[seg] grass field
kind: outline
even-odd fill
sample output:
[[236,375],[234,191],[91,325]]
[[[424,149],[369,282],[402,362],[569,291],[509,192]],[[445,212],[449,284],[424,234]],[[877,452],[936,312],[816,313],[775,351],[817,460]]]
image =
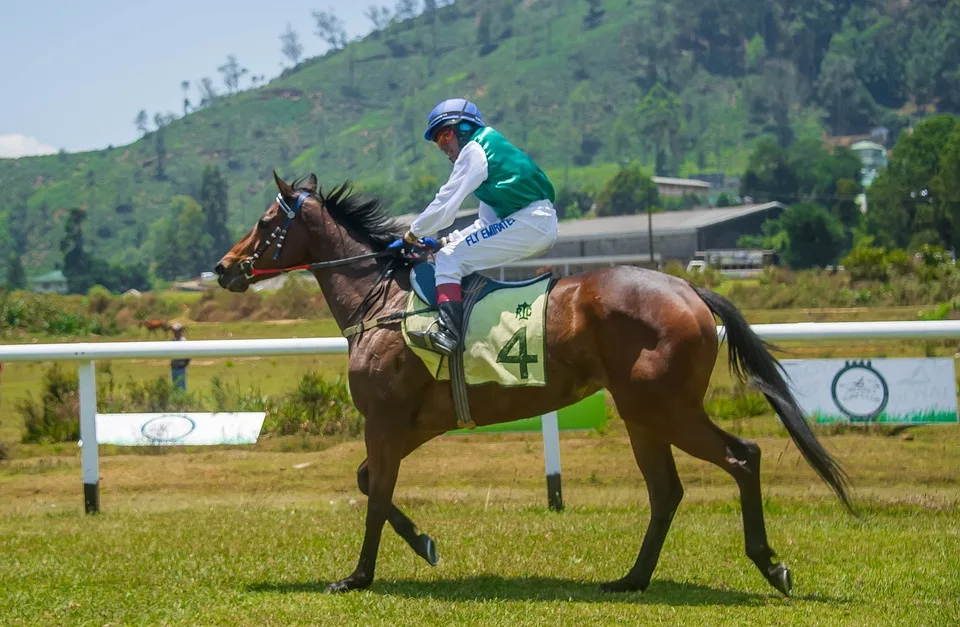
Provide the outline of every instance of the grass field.
[[[960,426],[914,427],[911,440],[858,431],[821,429],[821,441],[850,471],[862,517],[847,515],[809,468],[772,416],[722,423],[724,428],[757,440],[764,451],[763,490],[771,545],[794,571],[794,598],[780,598],[745,556],[735,483],[719,470],[677,451],[677,464],[686,492],[650,588],[644,593],[602,597],[596,584],[622,575],[634,561],[649,512],[644,485],[619,420],[602,433],[563,433],[561,447],[566,511],[547,512],[540,437],[536,434],[445,436],[423,447],[404,462],[395,500],[437,542],[442,560],[435,569],[424,564],[388,529],[384,534],[377,579],[370,590],[337,597],[321,594],[326,584],[352,571],[362,537],[365,499],[355,487],[354,471],[364,456],[363,442],[271,437],[253,446],[146,449],[101,448],[102,515],[90,518],[82,514],[79,449],[73,444],[13,447],[14,458],[0,466],[0,625],[146,624],[311,625],[769,624],[932,625],[960,623]],[[344,356],[193,361],[189,375],[191,389],[205,389],[213,375],[279,392],[307,368],[342,373]],[[956,343],[867,342],[787,345],[794,357],[954,355]],[[192,324],[189,338],[333,336],[337,331],[330,320],[288,323]],[[21,429],[12,404],[35,387],[45,364],[7,363],[0,386],[0,440],[15,441]],[[850,319],[910,319],[917,313],[912,309],[751,311],[750,322]],[[166,360],[111,363],[115,380],[169,375]],[[713,384],[731,384],[725,363],[719,363]]]
[[[321,593],[326,584],[351,572],[359,549],[365,500],[354,487],[353,472],[364,456],[362,443],[350,442],[319,451],[291,452],[244,450],[109,456],[102,459],[102,516],[82,516],[78,459],[32,458],[0,464],[0,623],[32,625],[97,624],[357,625],[714,624],[955,624],[960,618],[960,488],[960,428],[917,428],[913,441],[856,434],[823,438],[850,470],[864,514],[858,519],[845,513],[780,434],[756,436],[765,453],[764,490],[770,541],[795,574],[795,598],[780,599],[743,554],[741,525],[733,482],[724,473],[680,453],[677,464],[687,491],[648,592],[608,597],[597,593],[597,582],[621,576],[633,561],[648,514],[645,490],[620,426],[604,434],[564,433],[562,445],[566,510],[559,514],[546,511],[539,436],[446,436],[416,452],[404,464],[396,500],[439,545],[441,562],[430,569],[390,531],[385,532],[377,580],[369,591],[333,597]],[[749,434],[777,432],[772,419],[756,419],[745,426]]]

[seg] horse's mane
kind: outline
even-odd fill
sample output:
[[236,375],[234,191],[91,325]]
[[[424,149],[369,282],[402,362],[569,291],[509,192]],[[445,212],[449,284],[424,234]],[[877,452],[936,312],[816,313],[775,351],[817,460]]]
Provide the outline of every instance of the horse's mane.
[[[337,222],[367,239],[374,250],[379,251],[403,235],[404,227],[387,213],[386,209],[378,198],[365,194],[355,193],[351,182],[347,181],[325,194],[321,187],[313,196],[319,200]],[[292,186],[296,189],[300,189],[305,177],[294,181]]]

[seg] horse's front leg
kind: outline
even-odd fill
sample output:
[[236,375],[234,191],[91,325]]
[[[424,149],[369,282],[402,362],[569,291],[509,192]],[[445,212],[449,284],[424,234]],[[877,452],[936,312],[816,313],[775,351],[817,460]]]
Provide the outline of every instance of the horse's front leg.
[[351,575],[340,581],[330,584],[327,589],[328,592],[341,592],[368,587],[373,581],[376,562],[383,527],[392,509],[392,499],[400,465],[403,455],[405,438],[394,430],[388,430],[382,421],[376,422],[368,420],[366,427],[366,444],[368,456],[369,482],[369,490],[364,538],[357,567]]

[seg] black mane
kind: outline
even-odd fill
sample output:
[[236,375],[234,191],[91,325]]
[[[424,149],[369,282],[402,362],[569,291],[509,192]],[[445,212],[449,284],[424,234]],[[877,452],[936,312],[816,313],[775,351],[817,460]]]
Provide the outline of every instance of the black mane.
[[[403,235],[405,228],[389,215],[379,199],[369,195],[354,193],[352,182],[346,181],[325,195],[321,189],[314,195],[340,224],[354,231],[367,239],[374,250],[379,251]],[[299,190],[303,179],[294,182],[293,187]]]

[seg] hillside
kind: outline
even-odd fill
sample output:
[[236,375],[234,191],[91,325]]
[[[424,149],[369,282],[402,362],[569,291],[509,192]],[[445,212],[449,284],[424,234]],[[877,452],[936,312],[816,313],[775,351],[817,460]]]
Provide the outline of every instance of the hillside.
[[465,0],[390,26],[340,50],[304,61],[262,87],[223,97],[127,146],[83,153],[0,161],[0,240],[22,253],[29,273],[47,270],[60,261],[59,242],[69,208],[87,208],[87,248],[112,261],[150,258],[151,224],[168,215],[173,195],[199,196],[200,174],[206,164],[219,163],[229,183],[230,223],[236,230],[248,228],[272,195],[271,169],[287,176],[316,172],[326,187],[350,177],[362,188],[381,195],[398,213],[422,208],[450,169],[444,158],[421,139],[426,112],[441,98],[465,94],[478,102],[487,119],[528,150],[547,168],[557,187],[599,186],[624,162],[635,159],[666,174],[743,171],[753,140],[768,132],[785,144],[797,137],[858,133],[883,123],[895,132],[906,123],[893,112],[911,103],[955,110],[960,99],[960,45],[951,33],[960,20],[960,1],[808,3],[737,1],[720,7],[684,0],[665,5],[648,0]]

